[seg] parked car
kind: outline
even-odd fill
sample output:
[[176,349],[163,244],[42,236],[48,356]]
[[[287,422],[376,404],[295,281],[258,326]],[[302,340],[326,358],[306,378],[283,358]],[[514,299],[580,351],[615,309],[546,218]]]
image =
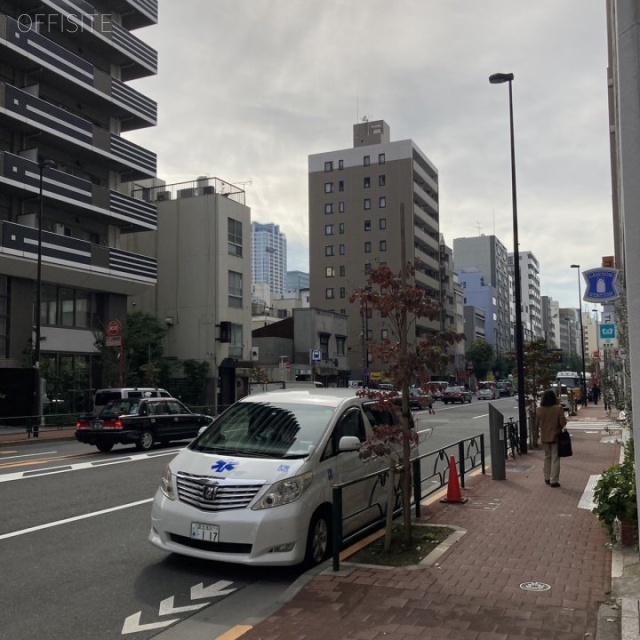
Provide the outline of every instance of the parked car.
[[442,400],[444,404],[460,402],[459,403],[463,404],[466,402],[471,403],[473,394],[464,387],[460,386],[449,386],[444,390]]
[[391,404],[387,410],[374,399],[358,397],[352,389],[327,388],[271,392],[244,397],[231,406],[168,464],[154,498],[151,515],[150,542],[163,550],[202,559],[250,565],[293,565],[301,563],[315,564],[327,558],[331,551],[333,486],[367,477],[345,488],[342,494],[343,534],[348,535],[375,521],[381,521],[386,511],[386,485],[374,472],[388,467],[384,456],[374,456],[366,460],[359,455],[362,444],[372,435],[375,426],[400,424],[399,412]]
[[108,403],[115,401],[127,399],[146,398],[157,397],[168,398],[172,397],[170,393],[164,389],[153,387],[121,387],[115,388],[98,389],[94,394],[93,407],[93,413],[97,415]]
[[175,398],[128,398],[109,402],[97,416],[91,415],[80,416],[76,424],[75,438],[80,442],[95,446],[102,452],[109,452],[115,444],[134,444],[140,450],[150,450],[157,441],[163,444],[173,441],[192,439],[196,437],[201,427],[210,424],[213,420],[210,416],[191,412],[187,407]]
[[490,400],[498,399],[500,395],[499,391],[495,383],[490,381],[479,381],[478,384],[476,394],[477,399],[481,399]]

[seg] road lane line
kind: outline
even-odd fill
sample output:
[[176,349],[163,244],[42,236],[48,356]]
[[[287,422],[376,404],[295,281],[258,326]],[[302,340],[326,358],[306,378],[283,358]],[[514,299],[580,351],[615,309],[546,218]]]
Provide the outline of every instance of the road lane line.
[[[16,459],[21,458],[32,458],[37,456],[50,455],[54,455],[58,452],[54,451],[47,451],[49,452],[44,452],[29,454],[18,455],[12,456],[3,456],[0,460],[1,461]],[[11,453],[16,453],[15,451],[11,451]],[[0,454],[2,453],[4,452],[0,452]]]
[[102,515],[138,506],[152,502],[153,498],[146,499],[127,504],[69,518],[12,532],[5,534],[0,534],[0,541],[3,540],[43,530]]
[[216,638],[215,640],[236,640],[249,631],[253,628],[251,625],[237,625],[226,632]]

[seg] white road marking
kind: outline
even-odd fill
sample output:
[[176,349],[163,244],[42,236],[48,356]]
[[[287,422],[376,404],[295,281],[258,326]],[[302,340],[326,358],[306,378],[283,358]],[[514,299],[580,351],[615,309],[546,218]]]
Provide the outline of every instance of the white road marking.
[[140,625],[141,610],[125,619],[121,634],[124,635],[150,630],[163,628],[179,621],[179,619],[174,619],[153,623]]
[[235,589],[225,589],[233,583],[230,581],[221,580],[205,588],[204,583],[200,583],[191,587],[190,596],[192,600],[197,599],[208,598],[218,596],[227,595],[237,590]]
[[40,456],[51,455],[55,455],[58,451],[52,451],[48,452],[45,452],[29,454],[10,456],[3,456],[0,458],[0,462],[13,459],[26,458],[30,458]]
[[7,474],[0,474],[0,483],[37,477],[44,475],[54,475],[60,473],[96,468],[129,462],[145,461],[152,458],[169,455],[175,456],[180,449],[172,449],[126,457],[122,458],[104,459],[96,461],[81,462],[57,467],[43,467],[40,469],[34,469]]
[[578,508],[591,510],[596,506],[593,500],[593,496],[595,485],[600,477],[600,475],[591,475],[589,479],[579,502]]
[[98,511],[44,524],[4,534],[0,534],[0,541],[6,539],[12,538],[47,529],[98,516],[138,506],[152,502],[153,498],[149,498],[143,500]]
[[210,604],[209,602],[200,603],[192,605],[188,605],[180,607],[174,607],[174,596],[171,596],[161,601],[159,608],[159,616],[183,613],[198,610]]

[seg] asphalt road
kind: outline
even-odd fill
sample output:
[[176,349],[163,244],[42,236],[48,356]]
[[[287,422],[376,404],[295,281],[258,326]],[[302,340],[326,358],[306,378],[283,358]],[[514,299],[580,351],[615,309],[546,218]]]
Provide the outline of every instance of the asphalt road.
[[[298,577],[302,569],[270,569],[210,563],[164,553],[147,543],[151,501],[165,465],[177,451],[177,446],[158,448],[148,453],[137,452],[133,447],[117,447],[109,454],[101,454],[94,448],[71,441],[0,446],[0,552],[2,559],[0,594],[3,612],[1,636],[15,640],[31,640],[40,636],[49,640],[110,640],[127,636],[143,640],[154,637],[180,637],[180,626],[206,619],[206,638],[210,640],[248,617],[266,615],[279,597]],[[474,400],[470,405],[435,405],[436,414],[416,413],[423,426],[432,429],[425,448],[435,450],[463,438],[485,432],[488,451],[488,402]],[[492,401],[505,416],[517,415],[514,398]]]

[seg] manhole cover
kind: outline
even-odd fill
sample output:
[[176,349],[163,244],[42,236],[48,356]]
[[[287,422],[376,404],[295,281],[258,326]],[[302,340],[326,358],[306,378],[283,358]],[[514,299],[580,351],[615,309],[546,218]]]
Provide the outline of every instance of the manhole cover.
[[534,591],[536,592],[550,590],[551,586],[548,584],[540,582],[524,582],[519,585],[521,589],[530,591]]

